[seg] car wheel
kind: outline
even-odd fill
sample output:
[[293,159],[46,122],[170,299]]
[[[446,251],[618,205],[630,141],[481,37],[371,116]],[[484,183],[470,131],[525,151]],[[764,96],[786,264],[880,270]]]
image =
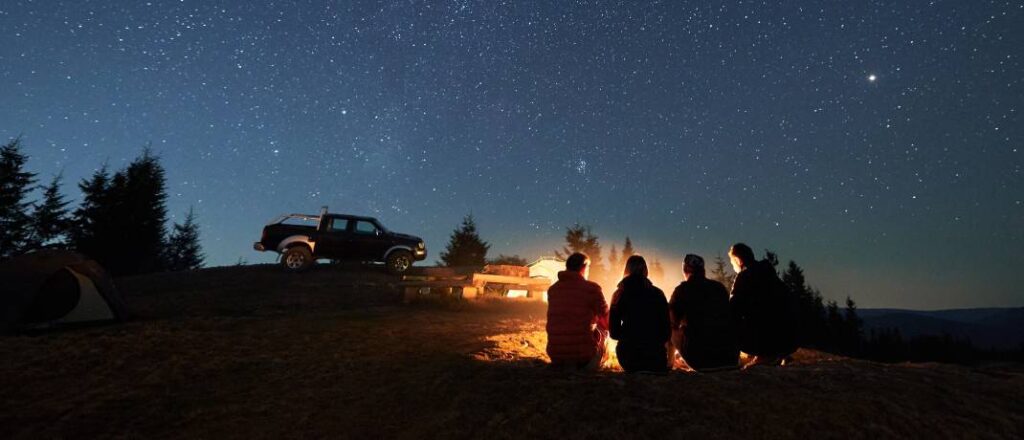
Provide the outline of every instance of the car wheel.
[[283,255],[281,261],[282,265],[287,272],[300,272],[309,268],[313,263],[312,255],[308,248],[301,246],[294,246],[287,249]]
[[386,262],[388,271],[394,274],[400,274],[406,272],[412,265],[413,260],[411,255],[408,251],[395,251],[388,255]]

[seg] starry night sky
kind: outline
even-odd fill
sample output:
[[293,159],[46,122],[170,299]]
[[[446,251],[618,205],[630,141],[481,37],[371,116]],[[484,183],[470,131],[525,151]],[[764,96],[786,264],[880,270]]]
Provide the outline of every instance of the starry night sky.
[[675,278],[683,253],[724,254],[735,240],[771,250],[804,266],[810,283],[837,300],[849,294],[865,307],[1023,306],[1024,186],[1022,179],[1024,87],[1024,4],[1018,1],[795,1],[791,2],[475,1],[45,1],[3,0],[0,9],[0,141],[21,135],[30,166],[44,182],[63,169],[68,197],[79,199],[76,183],[106,162],[119,169],[150,144],[168,170],[169,212],[179,221],[190,205],[197,209],[209,265],[272,261],[273,256],[250,250],[264,223],[279,213],[331,211],[375,215],[391,229],[425,237],[433,262],[462,216],[472,212],[493,254],[548,255],[559,245],[566,225],[591,223],[607,249],[629,235],[643,254],[657,254]]

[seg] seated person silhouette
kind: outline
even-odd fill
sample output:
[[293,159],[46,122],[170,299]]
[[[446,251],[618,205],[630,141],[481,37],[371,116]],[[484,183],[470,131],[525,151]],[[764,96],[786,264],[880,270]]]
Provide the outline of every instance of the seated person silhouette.
[[729,254],[733,267],[737,274],[732,290],[730,304],[731,314],[737,334],[739,349],[752,357],[744,367],[759,365],[778,365],[796,350],[796,303],[790,291],[779,278],[774,268],[769,262],[756,260],[750,247],[742,243],[737,243],[730,248]]
[[670,318],[672,330],[672,343],[689,366],[697,371],[705,371],[738,367],[738,350],[736,346],[735,335],[730,316],[729,292],[721,283],[706,278],[704,261],[699,255],[687,254],[684,259],[683,268],[683,280],[675,289],[669,302]]
[[566,270],[558,273],[558,280],[548,289],[548,307],[546,328],[548,339],[546,351],[551,359],[553,366],[571,369],[598,369],[607,357],[605,346],[608,324],[608,307],[600,286],[587,280],[590,262],[588,257],[581,253],[574,253],[566,260]]
[[616,352],[620,364],[625,372],[667,372],[669,368],[666,346],[670,338],[668,306],[664,293],[652,284],[648,277],[648,268],[645,260],[640,255],[633,255],[627,259],[623,278],[613,296],[610,311],[610,336],[618,341]]

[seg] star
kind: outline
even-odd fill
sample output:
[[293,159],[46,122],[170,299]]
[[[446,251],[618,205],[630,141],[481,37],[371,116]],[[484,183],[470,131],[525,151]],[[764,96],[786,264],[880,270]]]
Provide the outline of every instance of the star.
[[869,74],[867,78],[868,82],[874,83],[877,79],[877,76],[874,74]]

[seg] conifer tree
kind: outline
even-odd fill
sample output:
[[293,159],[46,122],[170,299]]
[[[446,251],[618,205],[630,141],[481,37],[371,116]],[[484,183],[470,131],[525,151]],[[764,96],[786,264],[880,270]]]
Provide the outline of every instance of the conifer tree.
[[727,290],[731,290],[735,277],[736,276],[729,271],[728,266],[723,256],[720,254],[715,257],[714,267],[711,271],[710,278],[723,284]]
[[624,264],[627,259],[631,256],[635,254],[635,251],[631,239],[627,236],[625,239],[624,245],[621,254],[621,262]]
[[73,226],[70,231],[69,235],[71,247],[78,251],[95,259],[105,266],[109,265],[110,259],[106,252],[108,248],[102,245],[102,240],[111,237],[109,220],[111,213],[112,204],[109,198],[109,188],[111,184],[111,177],[105,164],[99,170],[95,171],[89,179],[81,181],[78,185],[83,197],[79,206],[73,213]]
[[770,264],[777,273],[778,271],[779,259],[777,254],[769,249],[765,249],[764,261]]
[[28,193],[33,187],[35,174],[23,170],[28,157],[21,152],[21,145],[20,138],[15,138],[0,148],[0,259],[10,258],[23,252],[29,244],[31,232],[31,221],[28,211],[31,204],[25,200]]
[[205,259],[199,241],[199,230],[195,220],[194,209],[190,207],[183,224],[173,224],[173,231],[168,240],[166,261],[168,270],[174,271],[195,270],[203,267]]
[[565,243],[561,250],[556,250],[555,253],[558,258],[564,259],[574,253],[579,252],[587,255],[590,260],[590,279],[599,282],[603,282],[608,275],[616,275],[614,274],[609,274],[604,268],[601,262],[601,247],[598,236],[594,235],[590,226],[577,223],[572,226],[566,228]]
[[60,187],[62,176],[58,173],[43,190],[43,199],[35,208],[32,215],[33,246],[38,248],[49,247],[65,248],[68,238],[68,233],[71,227],[71,218],[67,207],[68,203],[60,192]]
[[794,261],[790,260],[782,276],[782,280],[798,300],[798,341],[802,346],[813,347],[822,347],[825,341],[826,326],[825,319],[825,311],[820,294],[808,286],[805,279],[803,269]]
[[467,215],[463,220],[460,226],[452,232],[449,242],[440,256],[440,263],[450,267],[461,266],[481,268],[486,264],[486,255],[491,245],[481,240],[472,215]]
[[844,330],[844,324],[843,317],[837,303],[833,300],[829,300],[826,304],[826,309],[827,337],[826,349],[832,352],[842,352],[842,341]]
[[118,251],[114,256],[114,265],[110,270],[117,274],[136,274],[153,272],[163,270],[165,266],[163,259],[166,245],[166,229],[167,217],[166,208],[165,173],[156,156],[148,148],[123,170],[116,173],[109,188],[113,211],[110,221],[116,226],[114,232],[124,237],[114,246]]
[[863,334],[863,321],[858,317],[856,303],[847,295],[845,303],[845,308],[843,314],[844,329],[843,338],[844,352],[848,355],[859,355]]

